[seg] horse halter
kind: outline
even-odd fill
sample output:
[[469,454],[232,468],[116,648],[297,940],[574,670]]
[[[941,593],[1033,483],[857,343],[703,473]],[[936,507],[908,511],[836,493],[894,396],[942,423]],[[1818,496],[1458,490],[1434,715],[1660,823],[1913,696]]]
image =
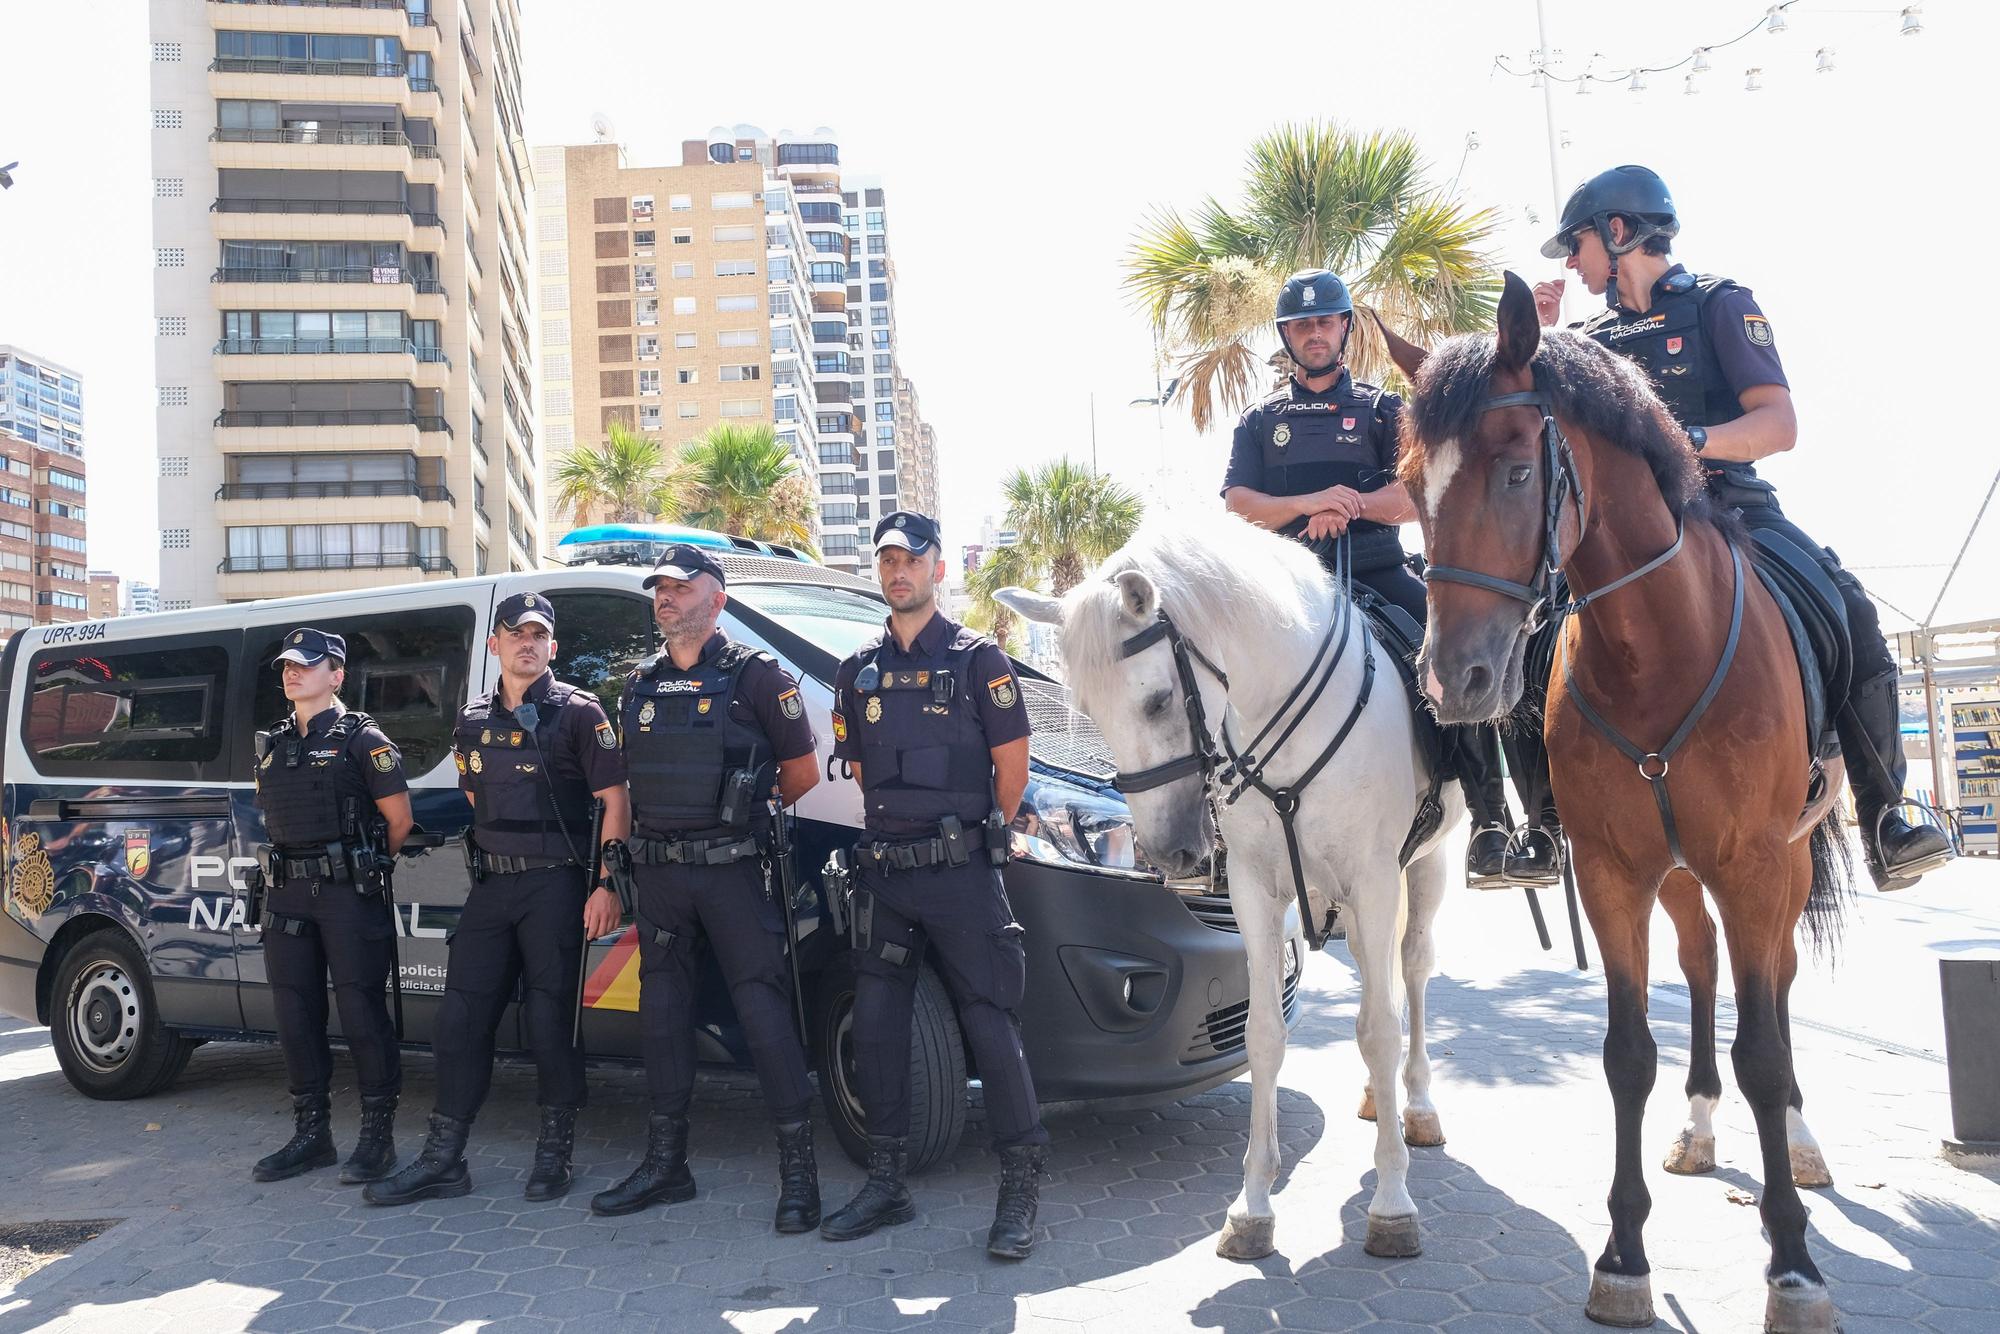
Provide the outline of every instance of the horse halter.
[[1677,519],[1676,538],[1663,553],[1605,586],[1551,607],[1550,594],[1565,559],[1560,546],[1560,526],[1565,502],[1575,508],[1580,540],[1585,521],[1585,496],[1572,451],[1555,418],[1552,397],[1541,389],[1489,396],[1478,405],[1480,414],[1511,407],[1530,406],[1541,411],[1544,482],[1543,533],[1532,581],[1522,583],[1462,567],[1428,563],[1423,576],[1426,582],[1454,582],[1491,591],[1528,604],[1524,633],[1533,634],[1547,622],[1582,610],[1585,606],[1663,566],[1680,552],[1684,539],[1684,519]]

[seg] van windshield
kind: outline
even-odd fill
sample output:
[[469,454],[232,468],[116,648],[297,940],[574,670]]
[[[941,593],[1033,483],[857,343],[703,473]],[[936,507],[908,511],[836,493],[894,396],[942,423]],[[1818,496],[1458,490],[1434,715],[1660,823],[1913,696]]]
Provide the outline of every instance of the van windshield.
[[730,597],[833,655],[836,661],[844,659],[883,632],[888,609],[882,600],[854,590],[824,586],[748,583],[729,587]]

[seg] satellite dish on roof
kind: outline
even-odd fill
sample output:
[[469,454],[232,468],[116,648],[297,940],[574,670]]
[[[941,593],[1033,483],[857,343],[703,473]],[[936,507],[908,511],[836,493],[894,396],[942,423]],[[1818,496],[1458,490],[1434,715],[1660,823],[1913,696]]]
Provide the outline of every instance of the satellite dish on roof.
[[608,143],[613,141],[615,133],[613,123],[604,112],[593,112],[591,120],[591,129],[597,143]]

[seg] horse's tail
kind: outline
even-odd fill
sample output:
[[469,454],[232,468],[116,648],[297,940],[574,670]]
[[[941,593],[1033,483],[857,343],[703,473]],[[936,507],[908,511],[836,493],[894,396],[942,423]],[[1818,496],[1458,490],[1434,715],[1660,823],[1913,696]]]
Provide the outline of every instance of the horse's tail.
[[1842,826],[1836,804],[1813,829],[1809,837],[1812,876],[1809,894],[1802,915],[1802,921],[1815,958],[1832,959],[1841,934],[1847,905],[1854,895],[1852,854]]

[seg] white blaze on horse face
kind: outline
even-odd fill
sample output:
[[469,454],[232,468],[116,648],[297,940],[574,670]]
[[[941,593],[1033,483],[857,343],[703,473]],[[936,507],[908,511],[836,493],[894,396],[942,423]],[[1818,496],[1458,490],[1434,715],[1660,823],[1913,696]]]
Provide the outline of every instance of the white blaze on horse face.
[[1423,499],[1427,515],[1434,523],[1445,491],[1462,464],[1462,452],[1457,440],[1448,440],[1428,452],[1424,468]]

